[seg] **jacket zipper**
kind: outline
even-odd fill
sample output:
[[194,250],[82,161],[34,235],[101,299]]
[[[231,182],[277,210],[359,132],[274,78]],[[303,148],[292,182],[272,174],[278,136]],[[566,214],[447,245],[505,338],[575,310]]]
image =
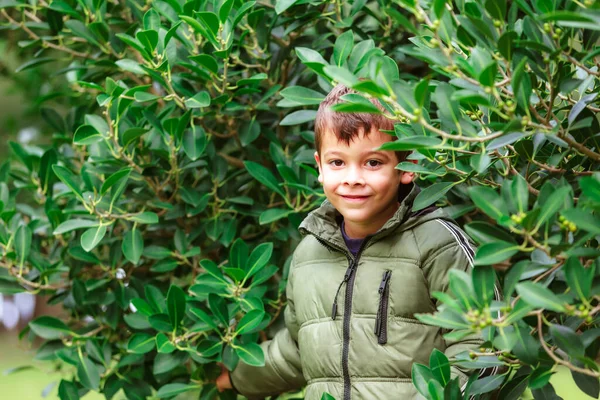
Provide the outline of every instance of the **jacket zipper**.
[[378,342],[381,346],[387,343],[387,334],[388,314],[389,292],[389,283],[392,273],[390,270],[386,270],[383,275],[378,291],[380,297],[378,310],[375,322],[375,328],[374,333],[378,338]]
[[349,356],[350,328],[350,319],[352,308],[352,303],[353,289],[356,272],[361,254],[367,243],[373,236],[365,237],[355,257],[351,257],[348,252],[340,248],[331,245],[317,236],[313,234],[317,240],[326,247],[346,254],[349,261],[349,266],[347,269],[343,280],[338,287],[332,310],[332,320],[337,316],[337,295],[345,282],[347,286],[344,303],[343,334],[342,361],[342,369],[344,385],[344,393],[343,400],[351,400],[351,385],[348,362]]

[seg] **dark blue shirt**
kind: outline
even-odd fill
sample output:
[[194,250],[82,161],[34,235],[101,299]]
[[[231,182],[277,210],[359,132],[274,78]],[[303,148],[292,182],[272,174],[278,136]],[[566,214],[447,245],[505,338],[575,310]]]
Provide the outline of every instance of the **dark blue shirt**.
[[355,258],[361,246],[364,239],[358,238],[360,239],[353,239],[347,236],[347,235],[345,231],[344,221],[342,221],[340,229],[347,247],[350,252],[351,252]]

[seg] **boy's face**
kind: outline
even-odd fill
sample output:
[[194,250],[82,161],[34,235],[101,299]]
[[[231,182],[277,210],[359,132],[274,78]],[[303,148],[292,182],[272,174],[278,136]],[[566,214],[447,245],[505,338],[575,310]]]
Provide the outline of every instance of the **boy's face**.
[[395,212],[399,205],[397,199],[399,184],[408,184],[412,181],[414,174],[400,171],[394,168],[399,163],[394,151],[375,151],[383,144],[393,139],[390,135],[374,130],[368,135],[360,134],[348,145],[338,140],[332,132],[326,131],[322,138],[320,153],[315,152],[315,157],[319,170],[319,180],[323,186],[326,197],[344,217],[346,233],[353,238],[359,238],[377,232]]

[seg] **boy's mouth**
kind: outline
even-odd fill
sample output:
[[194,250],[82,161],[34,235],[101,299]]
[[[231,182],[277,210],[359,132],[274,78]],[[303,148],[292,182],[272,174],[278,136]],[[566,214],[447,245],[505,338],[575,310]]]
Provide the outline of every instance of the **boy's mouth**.
[[358,202],[366,200],[369,196],[365,196],[347,195],[340,195],[344,200],[354,202],[354,201]]

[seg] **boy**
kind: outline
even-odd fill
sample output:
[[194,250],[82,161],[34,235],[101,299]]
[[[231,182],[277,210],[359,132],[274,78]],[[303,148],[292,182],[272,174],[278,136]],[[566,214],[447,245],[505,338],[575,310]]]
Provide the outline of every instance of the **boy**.
[[[231,375],[225,370],[217,380],[219,391],[231,387],[252,400],[306,386],[306,400],[319,400],[325,391],[338,399],[413,399],[419,396],[411,381],[411,365],[416,362],[427,364],[431,351],[436,347],[451,357],[482,342],[472,338],[455,343],[443,340],[441,329],[423,324],[414,318],[414,313],[433,313],[436,309],[436,300],[431,297],[431,292],[448,290],[448,271],[452,268],[468,271],[473,253],[465,234],[434,207],[415,213],[411,211],[411,205],[419,190],[412,182],[414,173],[394,169],[407,153],[374,150],[394,138],[379,130],[393,130],[393,123],[379,114],[335,113],[329,107],[340,102],[342,96],[353,92],[338,84],[319,106],[315,125],[316,163],[327,200],[316,210],[310,213],[300,226],[304,238],[294,253],[286,291],[288,302],[285,312],[286,327],[271,340],[262,344],[265,355],[265,367],[252,367],[240,362]],[[452,376],[458,375],[463,386],[468,377],[453,367]],[[383,110],[379,101],[373,100],[374,104]]]

